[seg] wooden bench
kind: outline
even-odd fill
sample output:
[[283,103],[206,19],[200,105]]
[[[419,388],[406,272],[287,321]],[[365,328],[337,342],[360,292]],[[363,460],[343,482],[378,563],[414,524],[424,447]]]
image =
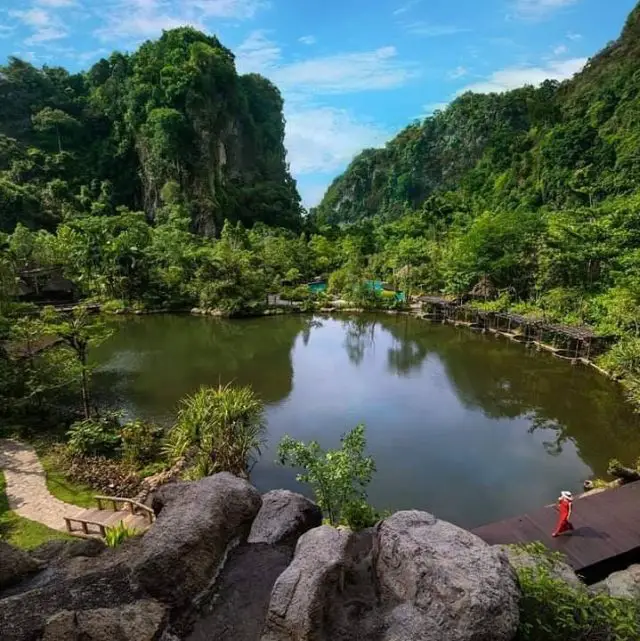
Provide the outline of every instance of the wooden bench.
[[111,510],[115,512],[120,511],[117,504],[121,504],[133,515],[143,514],[150,524],[155,520],[155,515],[152,509],[147,506],[132,499],[120,497],[100,496],[94,496],[99,510],[107,510],[102,506],[106,503],[111,505]]
[[132,499],[120,497],[100,496],[94,496],[97,504],[97,509],[87,509],[72,517],[64,517],[67,531],[71,534],[88,537],[97,536],[105,538],[107,528],[112,527],[122,522],[141,531],[146,530],[155,520],[155,515],[152,509]]

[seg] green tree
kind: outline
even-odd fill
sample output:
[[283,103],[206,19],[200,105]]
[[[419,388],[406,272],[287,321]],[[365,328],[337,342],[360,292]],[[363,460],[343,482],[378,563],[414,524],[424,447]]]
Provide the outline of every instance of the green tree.
[[227,471],[247,479],[253,465],[261,453],[265,438],[266,426],[263,404],[250,387],[237,387],[227,385],[216,388],[204,387],[181,401],[176,423],[170,432],[166,446],[166,452],[173,461],[185,456],[188,462],[188,477],[195,479],[219,472]]
[[58,338],[72,350],[80,366],[80,383],[82,398],[82,405],[85,419],[91,419],[90,376],[91,368],[88,362],[89,349],[101,343],[111,335],[112,331],[97,315],[92,315],[86,306],[77,306],[69,316],[59,312],[52,307],[45,308],[41,314],[45,332]]
[[68,132],[69,133],[80,127],[80,123],[75,118],[62,110],[46,107],[34,115],[32,119],[34,128],[38,131],[44,132],[55,131],[59,153],[63,152],[62,141],[62,133]]
[[278,450],[278,456],[280,464],[304,469],[296,478],[299,482],[311,484],[316,500],[325,513],[331,524],[335,526],[339,525],[349,512],[356,512],[366,501],[366,487],[370,482],[375,471],[375,464],[372,458],[364,455],[366,444],[364,425],[359,425],[341,437],[341,449],[324,451],[316,441],[306,444],[286,436],[281,440]]

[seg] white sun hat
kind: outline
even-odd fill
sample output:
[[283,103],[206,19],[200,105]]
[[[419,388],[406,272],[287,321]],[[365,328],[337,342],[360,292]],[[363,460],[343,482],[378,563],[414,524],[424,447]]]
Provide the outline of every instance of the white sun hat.
[[573,499],[573,496],[571,492],[569,491],[562,491],[561,494],[561,498],[564,498],[570,501],[574,500]]

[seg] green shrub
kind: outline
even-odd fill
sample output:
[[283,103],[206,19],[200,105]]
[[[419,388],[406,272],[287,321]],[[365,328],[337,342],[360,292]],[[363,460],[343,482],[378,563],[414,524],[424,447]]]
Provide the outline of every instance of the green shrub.
[[377,522],[381,520],[382,516],[375,508],[365,501],[352,501],[345,506],[342,511],[341,522],[353,530],[358,531],[369,527],[373,527]]
[[280,464],[304,469],[303,473],[297,475],[297,481],[310,484],[313,489],[317,503],[323,510],[332,525],[336,526],[342,523],[353,524],[354,529],[360,529],[376,522],[373,509],[366,505],[366,487],[370,481],[375,470],[374,458],[363,455],[366,445],[364,425],[359,425],[342,437],[340,449],[324,451],[316,441],[306,444],[286,436],[281,440],[278,451],[278,459]]
[[640,338],[632,337],[625,337],[618,342],[605,354],[598,360],[598,364],[614,376],[621,377],[627,376],[634,377],[640,377]]
[[128,527],[121,521],[115,526],[106,528],[105,535],[105,543],[110,547],[115,548],[122,544],[126,540],[135,536],[138,534],[137,530]]
[[120,434],[122,446],[122,456],[125,461],[144,464],[154,459],[159,452],[161,440],[162,432],[161,428],[151,423],[139,420],[134,420],[123,425],[120,430]]
[[138,475],[143,479],[155,475],[168,469],[168,465],[166,461],[154,461],[145,465],[145,466],[138,470]]
[[282,289],[280,294],[282,299],[287,300],[298,302],[302,302],[307,301],[311,299],[312,295],[310,291],[306,285],[300,285],[300,286],[284,288]]
[[102,303],[101,308],[102,312],[110,314],[124,313],[128,309],[126,303],[122,300],[116,299],[112,299]]
[[640,628],[640,607],[636,601],[611,597],[605,594],[593,594],[585,587],[575,587],[554,576],[553,567],[558,557],[544,552],[531,546],[526,546],[525,551],[536,558],[536,566],[518,568],[517,573],[522,593],[520,604],[520,624],[516,641],[638,641]]
[[89,456],[104,456],[109,457],[115,455],[121,445],[120,428],[117,418],[113,415],[106,415],[99,418],[91,418],[76,422],[71,426],[67,433],[69,452],[74,455]]
[[250,387],[238,387],[228,385],[215,388],[203,387],[193,394],[182,399],[176,423],[169,434],[164,450],[172,463],[184,456],[190,461],[185,475],[191,479],[198,479],[218,472],[227,471],[242,477],[248,478],[251,468],[260,455],[265,440],[266,428],[263,403]]

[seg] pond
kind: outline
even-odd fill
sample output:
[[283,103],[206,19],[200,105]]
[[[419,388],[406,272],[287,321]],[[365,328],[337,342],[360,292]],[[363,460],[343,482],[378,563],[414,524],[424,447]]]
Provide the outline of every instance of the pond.
[[301,491],[293,471],[274,464],[278,442],[285,433],[302,440],[316,439],[325,447],[337,446],[341,434],[362,421],[366,425],[368,450],[375,458],[378,470],[368,492],[371,502],[381,509],[423,509],[468,528],[531,510],[554,501],[561,490],[580,491],[583,479],[605,473],[610,457],[632,462],[640,455],[640,419],[625,402],[620,387],[587,367],[576,366],[503,339],[403,316],[312,317],[292,316],[234,320],[165,315],[116,320],[115,336],[93,353],[99,365],[94,382],[100,397],[131,415],[171,425],[180,398],[201,386],[232,382],[251,385],[267,404],[269,444],[252,473],[252,481],[262,490],[282,487]]

